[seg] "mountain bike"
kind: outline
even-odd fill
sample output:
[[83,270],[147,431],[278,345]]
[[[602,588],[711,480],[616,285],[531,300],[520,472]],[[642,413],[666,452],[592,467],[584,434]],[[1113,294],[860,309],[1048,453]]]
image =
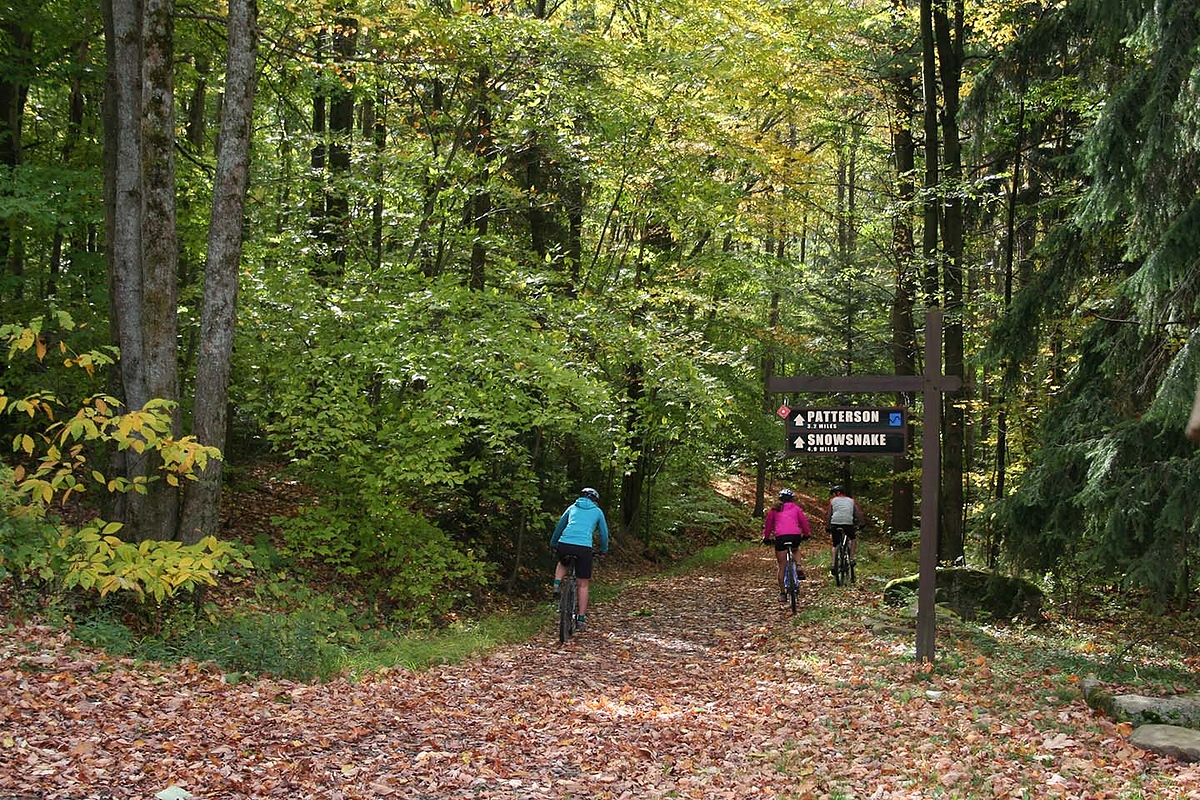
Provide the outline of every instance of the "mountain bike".
[[558,626],[560,643],[566,643],[576,630],[576,623],[578,608],[578,587],[576,573],[576,556],[567,556],[561,559],[568,569],[561,583],[558,606],[559,618]]
[[852,557],[851,544],[852,540],[848,532],[850,526],[841,526],[840,540],[834,551],[834,558],[832,569],[836,585],[841,586],[855,581],[855,565]]
[[801,578],[801,574],[794,556],[795,544],[789,544],[786,549],[786,559],[784,571],[784,591],[790,605],[791,612],[795,615],[797,607],[797,599]]

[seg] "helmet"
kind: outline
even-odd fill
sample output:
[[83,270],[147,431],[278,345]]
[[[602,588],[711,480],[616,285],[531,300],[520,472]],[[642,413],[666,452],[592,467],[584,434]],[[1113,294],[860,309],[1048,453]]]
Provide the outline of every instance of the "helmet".
[[793,500],[795,496],[793,490],[786,488],[780,491],[779,496],[781,500],[786,501]]
[[593,488],[588,487],[581,490],[580,494],[582,497],[586,497],[590,499],[594,502],[599,502],[600,498],[599,492]]
[[831,495],[840,495],[845,494],[844,487],[840,485],[834,485],[831,489]]

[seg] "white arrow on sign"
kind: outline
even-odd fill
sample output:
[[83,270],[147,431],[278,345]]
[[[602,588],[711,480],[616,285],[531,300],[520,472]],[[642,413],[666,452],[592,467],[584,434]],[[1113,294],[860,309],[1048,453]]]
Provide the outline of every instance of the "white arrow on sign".
[[794,445],[796,449],[801,450],[805,449],[805,438],[803,434],[797,437],[794,441]]

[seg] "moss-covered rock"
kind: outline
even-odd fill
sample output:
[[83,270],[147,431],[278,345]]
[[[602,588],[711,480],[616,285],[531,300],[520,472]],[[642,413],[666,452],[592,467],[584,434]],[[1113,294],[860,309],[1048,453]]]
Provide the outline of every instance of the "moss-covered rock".
[[[937,569],[937,584],[935,592],[935,602],[949,607],[965,620],[986,619],[1035,621],[1040,620],[1043,600],[1043,592],[1029,581],[985,570],[966,567],[946,567]],[[884,588],[883,598],[886,603],[900,605],[908,603],[918,592],[919,574],[891,580]]]

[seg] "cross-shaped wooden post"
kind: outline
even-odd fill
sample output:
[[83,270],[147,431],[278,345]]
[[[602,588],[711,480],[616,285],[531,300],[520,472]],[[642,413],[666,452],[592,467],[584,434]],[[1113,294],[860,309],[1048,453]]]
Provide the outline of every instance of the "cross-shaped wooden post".
[[935,599],[938,533],[939,527],[940,443],[942,394],[960,389],[963,381],[957,376],[942,375],[942,310],[936,306],[927,310],[925,320],[925,369],[923,375],[865,375],[834,377],[777,377],[769,380],[767,390],[775,392],[852,392],[868,393],[921,391],[923,399],[923,427],[919,577],[916,648],[917,660],[933,662],[935,649]]

